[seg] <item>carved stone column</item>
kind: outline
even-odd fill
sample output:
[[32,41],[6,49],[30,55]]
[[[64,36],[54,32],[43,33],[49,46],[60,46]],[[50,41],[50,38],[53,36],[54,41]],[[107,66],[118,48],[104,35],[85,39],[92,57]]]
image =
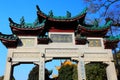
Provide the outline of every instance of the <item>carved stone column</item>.
[[39,69],[39,80],[45,80],[45,61],[44,56],[41,56],[40,60]]
[[78,68],[78,80],[86,80],[85,69],[85,64],[83,58],[79,57]]
[[107,80],[118,80],[116,74],[116,72],[114,62],[110,62],[109,61],[108,66],[106,69],[107,76]]

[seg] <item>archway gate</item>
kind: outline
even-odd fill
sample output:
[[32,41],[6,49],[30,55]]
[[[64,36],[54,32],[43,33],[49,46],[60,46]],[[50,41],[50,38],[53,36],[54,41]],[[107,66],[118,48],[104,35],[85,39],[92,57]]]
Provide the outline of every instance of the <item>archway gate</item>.
[[[39,80],[45,80],[44,77],[45,62],[54,58],[71,58],[71,60],[75,60],[78,61],[78,79],[81,80],[86,80],[85,69],[84,65],[90,62],[102,62],[108,64],[108,68],[107,66],[106,71],[108,80],[117,80],[115,68],[114,64],[111,50],[107,49],[105,49],[102,47],[97,47],[99,48],[93,47],[89,47],[89,45],[88,44],[84,45],[77,45],[66,43],[62,43],[64,44],[58,43],[56,46],[56,43],[52,43],[48,45],[37,45],[37,38],[35,37],[19,37],[24,40],[22,40],[23,46],[18,47],[14,49],[8,49],[8,56],[6,65],[6,69],[5,76],[4,80],[10,80],[11,73],[12,69],[12,65],[13,66],[20,63],[24,62],[25,63],[29,63],[31,62],[35,64],[39,65]],[[34,44],[29,44],[26,42],[34,42]],[[101,40],[103,39],[98,38]],[[25,41],[28,40],[30,41]],[[34,40],[36,41],[31,41]],[[90,37],[89,39],[91,39]]]
[[86,7],[78,16],[72,17],[71,18],[70,13],[67,13],[67,16],[62,17],[55,17],[51,11],[50,14],[46,15],[42,12],[38,6],[37,7],[37,14],[38,18],[36,19],[34,23],[29,24],[25,22],[24,17],[21,18],[19,24],[14,22],[10,17],[9,19],[10,23],[10,27],[13,33],[14,34],[8,35],[0,33],[0,39],[3,44],[8,48],[8,53],[6,65],[6,70],[4,80],[10,80],[12,68],[15,65],[21,63],[33,63],[39,65],[39,80],[45,80],[44,78],[44,74],[45,62],[54,58],[70,58],[74,60],[78,61],[78,79],[81,80],[86,80],[85,71],[85,67],[83,66],[87,63],[92,62],[102,62],[108,64],[108,66],[106,70],[107,74],[107,79],[110,80],[117,80],[117,78],[112,53],[112,49],[115,49],[117,44],[120,40],[120,36],[105,36],[109,29],[112,22],[113,21],[109,21],[101,27],[98,24],[95,19],[95,24],[91,25],[85,23],[86,9],[87,11]]

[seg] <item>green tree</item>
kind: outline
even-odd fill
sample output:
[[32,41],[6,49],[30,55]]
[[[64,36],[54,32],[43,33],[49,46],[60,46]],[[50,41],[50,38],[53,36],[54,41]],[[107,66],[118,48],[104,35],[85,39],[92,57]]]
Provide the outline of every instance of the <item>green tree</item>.
[[86,77],[87,79],[85,80],[107,80],[106,73],[106,66],[108,65],[101,63],[90,63],[85,66],[86,68]]
[[73,80],[78,80],[78,74],[77,65],[73,65]]
[[[117,68],[117,64],[118,64],[118,67],[120,66],[120,50],[117,53],[113,54],[114,57],[114,62],[116,66],[117,75],[119,76],[120,74],[119,73],[120,72],[120,68]],[[117,58],[117,61],[116,60],[115,58]],[[117,61],[119,61],[117,62]]]
[[0,76],[0,80],[3,80],[4,76]]
[[77,66],[73,64],[69,65],[68,64],[66,65],[62,65],[59,71],[59,73],[58,80],[78,80],[78,76],[76,75],[78,75],[77,70]]
[[[119,61],[120,59],[120,49],[117,53],[117,57]],[[114,56],[116,55],[114,54],[113,54]]]
[[[4,78],[4,76],[0,76],[0,80],[3,80]],[[15,80],[14,76],[13,78],[12,76],[12,80]]]
[[[28,78],[28,80],[39,80],[39,66],[35,66],[30,72]],[[52,80],[50,77],[51,73],[52,75],[52,70],[49,70],[45,69],[45,80]]]

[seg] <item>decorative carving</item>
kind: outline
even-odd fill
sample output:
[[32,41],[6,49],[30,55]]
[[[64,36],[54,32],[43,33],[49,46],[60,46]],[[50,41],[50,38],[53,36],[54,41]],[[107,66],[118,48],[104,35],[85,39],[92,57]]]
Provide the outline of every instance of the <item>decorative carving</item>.
[[20,20],[20,25],[23,25],[21,26],[25,25],[25,23],[24,16],[22,16],[22,18]]
[[78,53],[78,49],[76,48],[47,48],[46,51],[46,53],[58,53],[56,54],[63,53],[68,53],[68,54],[72,53],[76,54],[74,53]]
[[41,57],[45,58],[45,54],[43,53],[42,52]]
[[68,10],[66,13],[66,17],[69,18],[71,17],[71,14]]
[[39,70],[40,74],[40,78],[42,79],[39,80],[44,80],[44,61],[41,61],[40,64],[40,72]]
[[34,53],[28,52],[20,53],[22,52],[17,53],[19,52],[15,52],[13,55],[14,58],[39,58],[39,53]]
[[14,23],[13,20],[9,17],[8,19],[10,23]]
[[51,17],[55,16],[53,14],[53,11],[51,9],[49,12],[49,16]]
[[11,56],[10,58],[9,56],[7,59],[8,62],[11,62],[12,60]]
[[39,11],[41,11],[38,5],[36,5],[36,9]]
[[38,19],[38,17],[33,24],[35,25],[33,26],[36,26],[40,23]]
[[94,27],[98,27],[99,26],[98,22],[99,23],[97,19],[95,19],[94,23]]
[[21,40],[24,48],[25,47],[33,47],[35,43],[35,39],[31,38],[23,38]]
[[81,73],[82,80],[85,79],[85,70],[84,61],[80,61]]
[[89,43],[88,46],[91,47],[101,47],[102,46],[101,41],[100,39],[88,39]]

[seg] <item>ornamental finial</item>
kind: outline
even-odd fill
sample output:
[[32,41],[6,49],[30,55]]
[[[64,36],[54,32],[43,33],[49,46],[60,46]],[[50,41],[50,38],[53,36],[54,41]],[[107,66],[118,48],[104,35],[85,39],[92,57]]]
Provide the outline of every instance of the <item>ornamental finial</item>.
[[10,23],[14,23],[13,20],[9,17],[8,19]]
[[20,20],[20,24],[23,25],[25,24],[24,16],[22,16],[22,18]]
[[39,19],[37,17],[34,23],[33,22],[34,26],[35,26],[39,24]]
[[40,9],[38,5],[36,5],[36,8],[39,12],[40,10]]
[[98,27],[98,23],[99,23],[97,19],[95,19],[94,22],[94,27]]
[[66,13],[66,17],[69,18],[71,17],[71,14],[68,10]]
[[53,14],[53,11],[51,9],[49,12],[49,16],[51,17],[55,16]]

